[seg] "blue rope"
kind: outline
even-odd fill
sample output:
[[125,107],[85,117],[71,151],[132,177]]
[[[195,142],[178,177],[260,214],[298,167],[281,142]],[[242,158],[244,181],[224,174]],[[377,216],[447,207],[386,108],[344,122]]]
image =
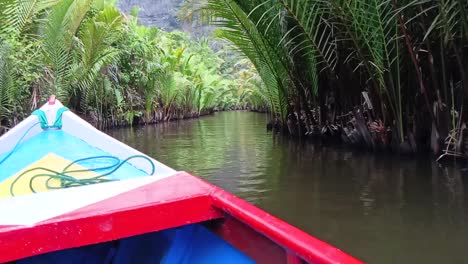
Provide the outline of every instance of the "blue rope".
[[[27,170],[22,173],[14,180],[10,186],[10,194],[14,196],[13,188],[20,178],[32,171],[40,170],[44,172],[35,175],[30,179],[29,186],[32,192],[36,192],[33,187],[33,182],[36,178],[47,177],[46,184],[46,188],[51,189],[66,188],[106,182],[113,181],[113,180],[103,178],[115,172],[131,159],[141,158],[147,160],[151,166],[151,171],[146,173],[152,176],[155,172],[155,165],[153,161],[146,156],[140,155],[133,155],[122,161],[117,157],[108,155],[110,156],[97,156],[78,159],[69,163],[61,172],[42,167],[37,167]],[[74,170],[68,170],[71,166],[80,162],[92,160],[97,160],[100,159],[109,159],[114,161],[113,164],[90,169]],[[23,140],[35,126],[41,124],[41,122],[37,122],[27,129],[15,145],[0,161],[0,165],[6,161],[18,148]],[[105,170],[111,170],[94,177],[83,179],[79,179],[72,176],[69,174],[93,171],[96,172]],[[51,187],[50,182],[52,179],[56,179],[60,180],[60,187],[52,186]],[[45,170],[48,173],[44,173]]]
[[[36,167],[25,171],[18,176],[10,185],[10,195],[14,197],[14,187],[18,180],[30,172],[36,171],[40,171],[42,172],[32,176],[29,182],[29,187],[32,192],[37,193],[33,186],[34,179],[46,177],[45,185],[47,189],[57,189],[74,187],[87,185],[106,182],[115,181],[115,180],[103,178],[106,176],[110,175],[119,169],[123,165],[129,161],[129,160],[139,158],[147,160],[151,166],[151,171],[146,173],[149,175],[153,175],[155,171],[155,166],[152,160],[146,156],[140,155],[133,155],[124,160],[120,161],[120,159],[114,156],[99,156],[83,158],[70,162],[61,172],[42,167]],[[109,159],[114,160],[114,164],[89,169],[69,170],[69,168],[73,165],[83,161],[96,160],[99,159]],[[103,170],[111,170],[96,176],[83,179],[78,179],[70,174],[81,173],[91,171],[95,172]],[[59,180],[60,182],[60,186],[51,186],[50,181],[54,179]]]
[[0,160],[0,165],[6,161],[17,149],[22,141],[26,136],[33,128],[39,124],[41,123],[39,122],[37,122],[27,129],[20,139],[18,141],[16,144],[10,151],[7,155]]

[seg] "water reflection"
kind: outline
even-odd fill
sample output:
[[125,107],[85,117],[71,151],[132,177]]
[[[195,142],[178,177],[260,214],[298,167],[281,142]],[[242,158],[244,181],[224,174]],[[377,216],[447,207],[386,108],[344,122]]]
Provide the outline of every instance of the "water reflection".
[[468,263],[467,242],[468,235],[467,222],[464,213],[468,206],[467,196],[463,193],[466,186],[458,170],[451,168],[442,168],[426,158],[416,159],[404,157],[400,158],[352,151],[345,149],[311,144],[272,135],[265,130],[266,115],[246,112],[229,112],[199,119],[134,129],[122,129],[110,131],[108,133],[165,163],[177,169],[190,171],[234,193],[318,237],[329,242],[370,263]]

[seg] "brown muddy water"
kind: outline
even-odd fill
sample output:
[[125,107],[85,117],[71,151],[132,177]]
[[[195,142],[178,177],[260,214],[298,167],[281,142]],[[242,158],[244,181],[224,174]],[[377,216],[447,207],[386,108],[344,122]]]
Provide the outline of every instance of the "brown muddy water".
[[468,263],[468,197],[465,193],[468,187],[468,176],[464,179],[456,167],[442,167],[429,158],[400,157],[353,151],[345,148],[321,146],[273,135],[266,131],[267,115],[249,112],[222,112],[209,117],[138,128],[126,128],[106,131],[112,136],[176,169],[191,172],[251,202],[259,207],[369,263]]

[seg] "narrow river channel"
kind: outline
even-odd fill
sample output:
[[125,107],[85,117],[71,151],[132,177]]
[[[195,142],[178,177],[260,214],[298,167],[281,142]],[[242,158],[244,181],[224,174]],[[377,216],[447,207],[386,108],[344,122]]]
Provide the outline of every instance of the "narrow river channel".
[[204,118],[137,128],[128,128],[106,131],[112,136],[176,169],[191,172],[251,202],[265,210],[369,263],[468,263],[468,197],[466,193],[468,186],[468,177],[463,180],[458,169],[440,167],[428,157],[418,159],[357,152],[342,148],[319,146],[287,139],[267,132],[265,126],[267,119],[266,115],[248,112],[223,112]]

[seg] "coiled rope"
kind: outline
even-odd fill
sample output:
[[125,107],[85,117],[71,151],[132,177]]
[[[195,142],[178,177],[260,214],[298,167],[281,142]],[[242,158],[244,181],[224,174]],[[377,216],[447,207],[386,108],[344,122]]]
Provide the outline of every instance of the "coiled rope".
[[[115,180],[103,178],[110,175],[119,169],[130,160],[139,158],[144,159],[150,163],[151,167],[151,172],[145,172],[149,175],[153,175],[155,172],[155,164],[151,159],[143,155],[133,155],[121,161],[118,157],[108,155],[100,156],[87,157],[75,160],[69,163],[61,172],[43,167],[38,167],[32,168],[23,172],[14,180],[10,186],[10,195],[14,197],[14,187],[17,182],[28,173],[35,171],[41,171],[30,178],[29,189],[34,193],[37,193],[33,186],[34,179],[42,178],[47,178],[45,183],[47,189],[57,189],[74,187],[113,181]],[[103,159],[114,161],[112,164],[89,169],[69,170],[74,164],[78,164],[85,161],[92,161],[96,162]],[[0,165],[6,161],[18,148],[23,140],[31,130],[42,122],[37,122],[27,129],[15,145],[0,161]],[[83,179],[78,179],[70,174],[73,174],[89,172],[91,171],[96,172],[101,171],[105,171],[97,176]],[[55,179],[60,180],[60,186],[52,186],[50,181]]]
[[[113,179],[107,179],[103,177],[110,175],[119,169],[119,168],[130,160],[139,158],[147,160],[151,166],[151,171],[147,175],[153,175],[155,171],[155,165],[151,159],[142,155],[133,155],[122,161],[117,157],[108,155],[110,156],[97,156],[78,159],[71,162],[60,172],[43,167],[37,167],[27,170],[22,173],[14,180],[10,186],[10,195],[14,197],[14,186],[22,177],[31,172],[36,171],[41,171],[30,178],[29,187],[32,192],[37,193],[33,186],[34,181],[39,178],[47,178],[45,184],[47,189],[57,189],[74,187],[100,183],[114,181]],[[101,159],[109,159],[114,161],[114,164],[89,169],[69,170],[72,165],[87,161],[97,161]],[[82,173],[91,171],[95,172],[100,171],[107,171],[94,177],[79,179],[70,174]],[[60,186],[52,186],[50,181],[55,179],[60,181]]]

